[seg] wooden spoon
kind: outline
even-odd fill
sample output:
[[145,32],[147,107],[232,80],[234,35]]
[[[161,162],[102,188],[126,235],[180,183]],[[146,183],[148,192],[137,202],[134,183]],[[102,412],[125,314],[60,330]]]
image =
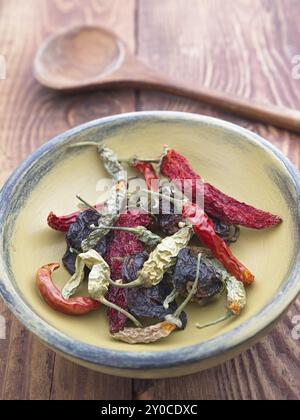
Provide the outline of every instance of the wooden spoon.
[[132,55],[122,40],[113,33],[104,28],[93,26],[80,26],[56,34],[47,39],[44,44],[39,50],[34,61],[34,71],[36,79],[42,84],[50,88],[65,92],[88,90],[97,88],[130,87],[153,89],[201,101],[243,117],[247,117],[262,122],[297,132],[300,132],[300,111],[280,107],[270,104],[261,104],[225,93],[194,85],[183,84],[148,67]]

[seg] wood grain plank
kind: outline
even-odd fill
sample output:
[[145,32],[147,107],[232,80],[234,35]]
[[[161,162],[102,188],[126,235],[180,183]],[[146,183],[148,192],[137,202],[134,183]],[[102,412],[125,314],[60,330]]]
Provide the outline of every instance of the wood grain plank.
[[[167,0],[163,2],[139,0],[137,33],[138,43],[136,49],[141,57],[151,65],[180,78],[245,96],[299,108],[300,81],[292,80],[290,62],[293,55],[298,54],[299,25],[296,17],[300,14],[297,0],[274,1],[246,0],[233,1],[209,0]],[[0,183],[4,182],[11,171],[31,151],[47,139],[71,126],[98,117],[134,109],[134,98],[130,92],[100,92],[84,95],[61,96],[41,88],[32,78],[31,65],[35,50],[45,36],[60,28],[84,22],[105,24],[118,32],[134,50],[134,0],[127,1],[125,9],[122,0],[103,1],[91,0],[85,2],[58,0],[34,0],[5,2],[0,2],[0,53],[5,55],[7,60],[7,80],[0,82],[1,99],[0,104]],[[135,381],[136,397],[144,399],[191,398],[208,399],[299,398],[299,344],[291,338],[291,318],[300,312],[299,299],[284,319],[270,335],[247,352],[230,362],[211,370],[182,379],[155,381]],[[76,366],[49,351],[34,338],[10,315],[8,310],[0,302],[0,312],[7,320],[7,340],[0,340],[0,399],[24,398],[33,399],[41,398],[94,399],[131,398],[131,381],[101,375]],[[255,130],[278,146],[300,167],[300,140],[288,133],[238,119],[197,103],[164,95],[149,93],[138,96],[138,109],[171,109],[198,112],[219,116]]]
[[[133,110],[135,102],[133,92],[101,92],[64,96],[48,91],[37,84],[32,75],[32,63],[36,50],[46,36],[62,28],[83,23],[96,23],[113,28],[118,34],[124,38],[129,46],[134,50],[134,26],[135,4],[134,0],[126,1],[126,9],[122,0],[89,0],[85,1],[45,0],[10,1],[0,0],[0,54],[5,56],[7,64],[7,79],[0,81],[0,185],[4,182],[12,170],[34,149],[51,137],[75,125],[100,117]],[[7,340],[0,340],[0,399],[32,399],[91,398],[104,399],[115,398],[122,399],[131,397],[131,380],[121,380],[92,372],[74,365],[58,356],[41,344],[11,315],[0,301],[0,314],[5,317],[7,325]]]
[[[138,35],[137,52],[139,57],[153,67],[181,80],[218,89],[247,98],[270,102],[295,108],[300,107],[300,81],[292,79],[291,58],[299,52],[299,23],[300,3],[296,0],[177,0],[153,1],[139,0],[137,31]],[[300,370],[299,366],[300,350],[299,341],[293,340],[291,333],[293,326],[291,321],[293,316],[300,313],[299,298],[288,313],[271,333],[248,351],[228,363],[201,373],[183,378],[152,381],[135,381],[135,397],[141,399],[281,399],[298,399],[300,395]],[[139,110],[162,109],[186,111],[221,117],[257,132],[281,149],[292,161],[300,169],[300,137],[271,127],[248,122],[199,103],[166,95],[151,93],[139,93],[138,106]]]

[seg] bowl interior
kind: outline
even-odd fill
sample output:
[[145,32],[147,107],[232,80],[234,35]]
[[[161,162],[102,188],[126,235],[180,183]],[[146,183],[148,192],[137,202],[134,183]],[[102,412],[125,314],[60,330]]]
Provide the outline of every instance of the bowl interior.
[[[294,265],[299,242],[299,229],[296,225],[295,213],[297,198],[294,186],[284,165],[271,152],[245,137],[245,133],[225,127],[199,121],[152,119],[145,121],[138,119],[131,121],[125,120],[120,124],[95,125],[68,136],[52,150],[39,157],[38,162],[28,171],[15,189],[11,214],[7,221],[7,234],[12,236],[8,263],[19,292],[30,306],[40,317],[65,334],[82,342],[105,348],[138,352],[145,350],[154,352],[200,343],[234,329],[254,315],[273,299]],[[42,301],[35,287],[35,275],[38,268],[47,262],[60,261],[66,247],[63,234],[47,228],[46,217],[51,210],[60,215],[71,212],[77,208],[76,193],[93,203],[99,200],[99,182],[106,174],[94,148],[67,148],[70,142],[101,139],[124,159],[134,154],[152,157],[160,154],[165,143],[175,148],[188,158],[193,166],[207,181],[240,200],[280,215],[284,221],[280,226],[267,231],[241,230],[240,239],[231,247],[234,253],[256,276],[256,282],[248,291],[248,306],[240,317],[203,330],[195,329],[195,322],[204,323],[221,316],[225,310],[225,301],[221,300],[204,307],[190,305],[188,309],[188,325],[185,331],[175,333],[168,338],[154,344],[133,346],[113,340],[109,337],[105,309],[83,317],[73,318],[54,312]],[[55,283],[61,288],[69,276],[62,266],[53,276]]]

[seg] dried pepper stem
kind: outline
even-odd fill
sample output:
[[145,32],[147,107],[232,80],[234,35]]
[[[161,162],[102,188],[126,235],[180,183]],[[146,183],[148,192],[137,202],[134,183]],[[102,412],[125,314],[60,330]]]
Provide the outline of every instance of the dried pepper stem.
[[81,142],[74,144],[72,144],[68,147],[72,148],[81,147],[92,146],[97,147],[101,146],[101,144],[97,142],[87,141],[83,142]]
[[98,214],[100,215],[98,216],[102,216],[102,213],[96,208],[90,204],[81,197],[78,195],[76,195],[76,198],[80,201],[88,208],[89,208]]
[[119,159],[117,160],[121,163],[126,163],[130,165],[131,166],[134,161],[144,162],[147,163],[152,163],[157,164],[161,161],[160,160],[159,158],[143,158],[135,156],[132,156],[134,157],[128,159],[128,158]]
[[178,297],[179,293],[175,288],[171,291],[171,292],[165,299],[163,303],[163,307],[166,309],[170,308],[169,307],[170,302],[171,303]]
[[174,314],[175,318],[176,316],[177,318],[184,309],[195,293],[196,293],[199,279],[200,271],[200,266],[201,258],[202,254],[199,253],[197,257],[197,262],[196,275],[195,280],[191,289],[189,293],[185,299],[177,309]]
[[109,308],[110,308],[119,312],[126,316],[129,319],[138,327],[142,327],[142,324],[131,314],[127,311],[115,304],[109,301],[105,298],[103,297],[101,297],[97,300],[103,304]]
[[179,318],[180,315],[195,294],[197,290],[198,283],[200,274],[200,270],[201,254],[198,254],[197,259],[197,263],[195,281],[194,279],[193,285],[189,292],[187,296],[184,300],[176,310],[173,315],[168,315],[165,317],[166,321],[175,323],[177,326],[181,327],[181,321]]
[[201,324],[197,323],[196,326],[199,329],[203,329],[212,326],[216,325],[229,319],[235,315],[230,311],[228,311],[225,315],[221,317],[214,321],[209,322],[205,324]]

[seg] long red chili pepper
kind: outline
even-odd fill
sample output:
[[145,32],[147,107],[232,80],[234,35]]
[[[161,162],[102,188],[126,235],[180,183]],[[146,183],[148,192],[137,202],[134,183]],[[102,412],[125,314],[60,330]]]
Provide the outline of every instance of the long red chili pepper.
[[183,206],[182,214],[184,219],[189,221],[193,226],[194,231],[203,244],[207,246],[211,250],[213,254],[224,266],[228,271],[230,273],[245,284],[248,285],[254,281],[254,276],[232,253],[230,249],[222,238],[216,234],[213,223],[205,213],[195,204],[189,202]]
[[159,187],[158,178],[153,166],[151,163],[141,161],[134,159],[131,162],[131,166],[136,169],[144,175],[144,177],[148,189],[154,191],[158,191]]
[[[75,222],[78,216],[83,210],[79,210],[68,215],[60,216],[55,215],[53,212],[50,212],[47,218],[47,222],[49,226],[50,227],[55,230],[57,230],[63,232],[67,232],[71,224]],[[103,203],[100,203],[95,205],[96,210],[101,210],[102,207],[103,209]]]
[[55,285],[52,280],[52,272],[61,266],[57,263],[51,263],[43,266],[38,270],[36,279],[38,288],[41,295],[50,307],[59,312],[69,315],[83,315],[95,310],[99,308],[100,302],[88,297],[75,297],[65,300],[62,296],[61,292]]
[[[206,212],[210,215],[216,217],[229,224],[241,225],[250,228],[261,229],[270,227],[281,222],[281,218],[268,212],[257,209],[245,203],[240,202],[233,198],[223,193],[212,185],[208,183],[204,183],[204,207]],[[191,167],[187,159],[174,150],[170,149],[162,160],[160,169],[161,173],[177,183],[180,188],[183,188],[183,180],[191,180],[193,196],[195,198],[199,187],[201,188],[200,184],[201,178]]]

